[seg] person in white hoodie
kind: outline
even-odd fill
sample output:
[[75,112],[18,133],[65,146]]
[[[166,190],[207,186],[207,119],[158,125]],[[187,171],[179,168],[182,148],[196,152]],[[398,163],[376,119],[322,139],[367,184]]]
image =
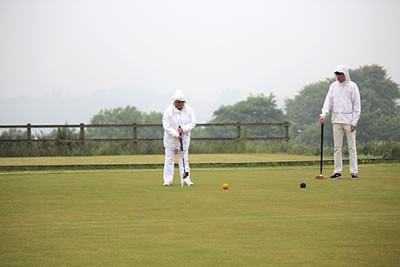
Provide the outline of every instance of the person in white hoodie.
[[[186,98],[180,90],[177,90],[174,95],[172,105],[168,106],[164,112],[163,117],[164,139],[163,139],[165,150],[165,157],[163,177],[164,182],[164,186],[172,185],[174,172],[174,154],[180,150],[180,139],[182,139],[184,153],[178,153],[179,167],[180,176],[182,185],[186,184],[189,186],[193,184],[190,178],[190,170],[188,156],[188,152],[190,144],[190,132],[195,127],[197,122],[192,108],[186,104]],[[183,166],[183,162],[182,155],[184,158],[184,162],[185,166]]]
[[335,68],[336,81],[331,84],[323,106],[321,115],[320,116],[320,123],[324,124],[326,115],[332,110],[333,138],[334,136],[334,171],[330,178],[334,179],[341,178],[343,164],[342,163],[342,146],[344,133],[346,133],[347,141],[349,149],[350,163],[350,174],[353,179],[358,179],[358,173],[357,155],[356,144],[356,134],[357,124],[360,117],[361,109],[361,104],[359,90],[357,85],[351,81],[348,67],[344,65],[340,65]]

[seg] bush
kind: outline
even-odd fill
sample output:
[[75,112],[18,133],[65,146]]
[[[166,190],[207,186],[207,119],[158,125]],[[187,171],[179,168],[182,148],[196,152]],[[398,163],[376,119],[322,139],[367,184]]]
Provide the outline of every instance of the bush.
[[361,153],[365,155],[376,156],[382,156],[383,158],[394,159],[400,158],[400,142],[386,141],[384,142],[370,142],[360,146],[358,148],[359,153]]

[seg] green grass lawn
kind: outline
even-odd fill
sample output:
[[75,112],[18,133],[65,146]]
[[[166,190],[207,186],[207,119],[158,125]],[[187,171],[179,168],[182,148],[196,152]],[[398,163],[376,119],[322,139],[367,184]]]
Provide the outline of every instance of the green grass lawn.
[[[346,169],[345,176],[340,180],[317,180],[313,178],[320,173],[317,167],[233,168],[193,169],[191,174],[194,186],[181,188],[176,177],[174,186],[162,187],[162,170],[119,170],[4,172],[0,173],[0,266],[248,266],[285,264],[290,265],[321,266],[399,266],[400,259],[400,164],[362,165],[359,180],[351,180]],[[222,190],[222,183],[230,184],[229,190]],[[298,186],[301,182],[308,184],[304,190]]]
[[[159,164],[164,162],[164,155],[125,155],[121,156],[92,156],[70,157],[0,157],[0,166],[9,165],[15,166],[22,165],[57,165],[96,164]],[[190,154],[190,163],[220,163],[255,162],[268,162],[291,161],[315,161],[321,158],[318,156],[313,156],[295,155],[279,153],[273,154],[267,154],[259,153],[247,154]],[[333,160],[333,157],[326,157],[327,160]],[[359,158],[368,158],[361,155]]]

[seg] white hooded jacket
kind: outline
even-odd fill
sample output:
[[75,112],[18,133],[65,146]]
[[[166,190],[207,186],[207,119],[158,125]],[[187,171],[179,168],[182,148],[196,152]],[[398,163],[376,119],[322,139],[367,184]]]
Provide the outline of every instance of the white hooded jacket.
[[325,118],[329,111],[332,111],[332,123],[341,123],[354,125],[356,126],[359,119],[360,118],[361,108],[360,96],[358,87],[355,83],[351,81],[349,73],[348,67],[344,65],[340,65],[336,68],[335,72],[339,72],[344,73],[346,80],[342,83],[336,81],[331,84],[323,106],[322,111],[321,117]]
[[190,134],[191,130],[195,127],[197,122],[192,108],[185,103],[185,104],[181,111],[177,109],[173,103],[177,100],[180,101],[186,101],[186,98],[180,90],[177,90],[173,97],[173,101],[172,105],[168,106],[164,112],[163,117],[164,139],[164,147],[172,149],[175,149],[180,147],[178,136],[179,136],[178,129],[180,125],[184,132],[182,133],[184,150],[188,150],[190,143]]

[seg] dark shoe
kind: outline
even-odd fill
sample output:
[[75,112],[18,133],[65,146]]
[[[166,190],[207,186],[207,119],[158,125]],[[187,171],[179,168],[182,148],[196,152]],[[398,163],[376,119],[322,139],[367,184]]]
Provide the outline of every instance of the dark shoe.
[[359,178],[357,173],[351,173],[352,180],[353,179],[358,179]]
[[330,178],[333,179],[337,179],[341,178],[341,173],[335,173],[331,175]]

